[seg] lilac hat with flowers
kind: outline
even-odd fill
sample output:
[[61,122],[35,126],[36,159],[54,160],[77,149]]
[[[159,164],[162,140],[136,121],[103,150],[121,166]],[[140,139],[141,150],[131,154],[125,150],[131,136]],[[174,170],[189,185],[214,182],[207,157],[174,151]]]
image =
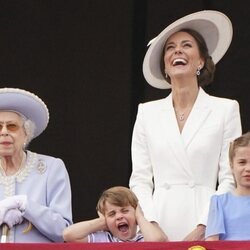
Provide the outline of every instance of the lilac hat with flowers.
[[22,89],[14,88],[0,88],[0,111],[12,111],[21,114],[25,117],[30,120],[34,123],[36,127],[34,133],[34,137],[36,137],[42,133],[48,125],[49,119],[49,113],[48,109],[46,105],[39,97],[32,93],[28,91]]

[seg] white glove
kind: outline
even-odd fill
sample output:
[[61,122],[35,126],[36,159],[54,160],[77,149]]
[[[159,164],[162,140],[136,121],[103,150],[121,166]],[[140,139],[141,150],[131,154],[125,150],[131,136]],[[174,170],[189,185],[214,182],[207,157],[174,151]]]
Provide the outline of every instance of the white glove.
[[27,204],[27,196],[25,195],[14,195],[16,196],[12,196],[0,201],[0,226],[3,222],[3,220],[7,211],[11,209],[18,209],[22,212],[24,212]]
[[11,228],[15,225],[17,224],[21,224],[23,220],[23,214],[20,210],[16,208],[17,209],[11,209],[7,211],[3,219],[3,223],[6,223],[7,224],[9,228]]

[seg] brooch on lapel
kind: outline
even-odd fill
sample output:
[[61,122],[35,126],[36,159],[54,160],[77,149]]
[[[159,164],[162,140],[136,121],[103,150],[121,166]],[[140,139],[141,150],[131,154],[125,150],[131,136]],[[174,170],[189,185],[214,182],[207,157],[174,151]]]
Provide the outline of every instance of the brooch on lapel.
[[47,168],[45,163],[41,160],[39,160],[37,167],[38,172],[42,175],[43,174],[44,174]]

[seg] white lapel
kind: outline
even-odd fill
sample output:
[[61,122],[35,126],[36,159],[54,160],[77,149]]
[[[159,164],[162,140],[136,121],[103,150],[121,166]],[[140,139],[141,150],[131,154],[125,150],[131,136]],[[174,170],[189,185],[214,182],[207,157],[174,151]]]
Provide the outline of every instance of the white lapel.
[[178,166],[184,170],[190,177],[193,177],[189,163],[189,160],[185,150],[185,145],[183,141],[182,135],[180,133],[175,114],[173,106],[172,98],[172,94],[170,94],[165,100],[163,103],[160,115],[160,122],[163,128],[165,128],[162,137],[163,140],[166,140],[166,142],[169,146],[168,148],[172,151],[175,158],[174,160],[176,161]]
[[208,100],[209,96],[201,87],[198,94],[198,95],[191,112],[190,113],[188,118],[182,131],[182,136],[185,146],[186,149],[196,134],[204,123],[208,116],[211,111],[208,104],[209,102]]

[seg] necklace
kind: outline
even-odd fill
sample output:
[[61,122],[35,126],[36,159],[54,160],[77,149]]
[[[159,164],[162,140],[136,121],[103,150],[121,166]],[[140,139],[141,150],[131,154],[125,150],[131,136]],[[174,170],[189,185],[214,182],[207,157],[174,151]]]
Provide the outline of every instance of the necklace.
[[2,165],[1,159],[0,162],[0,169],[2,173],[3,171],[4,176],[7,176],[18,175],[20,171],[24,166],[24,164],[26,160],[26,155],[23,151],[23,155],[21,163],[18,168],[11,171],[8,171],[7,173],[7,168],[5,169]]
[[185,119],[185,113],[184,112],[180,113],[179,114],[177,110],[175,110],[175,112],[177,119],[181,122],[183,122]]
[[184,122],[187,118],[188,117],[191,110],[191,108],[186,108],[184,111],[180,112],[176,109],[174,109],[175,111],[176,116],[179,122]]
[[179,121],[184,121],[185,119],[185,114],[183,113],[179,114],[178,113]]

